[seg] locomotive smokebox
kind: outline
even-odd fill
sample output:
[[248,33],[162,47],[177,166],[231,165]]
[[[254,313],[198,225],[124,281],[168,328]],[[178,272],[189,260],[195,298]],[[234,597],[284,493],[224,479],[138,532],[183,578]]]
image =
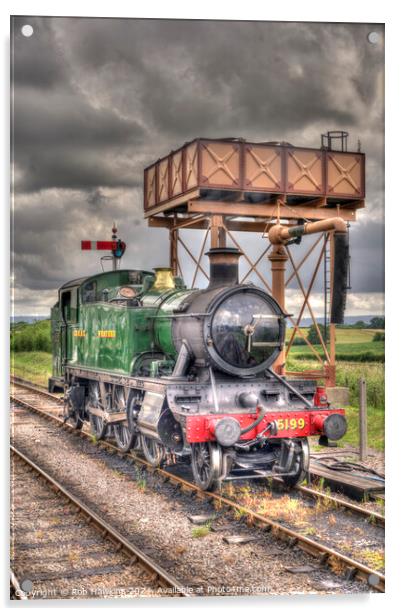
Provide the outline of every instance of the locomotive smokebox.
[[277,302],[265,292],[252,285],[238,284],[238,262],[242,253],[235,248],[213,248],[207,254],[210,260],[210,285],[205,289],[180,291],[165,298],[154,321],[156,345],[167,354],[180,355],[179,374],[183,377],[190,362],[197,368],[212,368],[220,372],[245,377],[261,374],[272,364],[283,347],[285,334],[285,325],[283,312]]
[[208,289],[210,289],[221,286],[228,286],[237,285],[239,281],[239,258],[244,254],[236,248],[232,247],[226,247],[222,248],[212,248],[205,254],[209,257],[210,267],[210,279]]

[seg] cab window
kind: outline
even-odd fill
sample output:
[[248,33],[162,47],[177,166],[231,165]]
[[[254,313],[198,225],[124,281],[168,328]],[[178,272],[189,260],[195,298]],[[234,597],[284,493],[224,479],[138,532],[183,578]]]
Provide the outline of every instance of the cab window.
[[90,281],[84,285],[82,291],[82,299],[83,303],[85,303],[96,302],[97,296],[97,285],[96,281]]
[[69,290],[63,291],[60,298],[60,307],[62,320],[66,323],[75,323],[77,320],[77,287]]

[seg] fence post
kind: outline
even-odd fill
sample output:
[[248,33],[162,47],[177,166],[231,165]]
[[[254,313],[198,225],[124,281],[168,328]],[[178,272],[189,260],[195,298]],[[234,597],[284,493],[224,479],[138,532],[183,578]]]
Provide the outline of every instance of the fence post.
[[367,404],[366,381],[364,378],[360,378],[359,383],[359,456],[361,461],[365,460],[367,456]]

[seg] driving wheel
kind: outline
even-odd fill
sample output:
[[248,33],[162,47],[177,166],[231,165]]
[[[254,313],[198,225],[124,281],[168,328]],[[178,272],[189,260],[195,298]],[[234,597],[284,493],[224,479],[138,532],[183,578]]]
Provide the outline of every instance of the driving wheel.
[[[107,425],[103,418],[99,416],[94,414],[89,411],[89,415],[92,435],[93,434],[97,440],[101,440],[105,437],[107,430]],[[102,409],[100,394],[100,388],[98,382],[91,382],[89,389],[89,404],[90,406],[98,409]]]
[[141,445],[142,451],[146,459],[152,466],[157,467],[161,464],[165,456],[165,451],[163,446],[156,440],[146,436],[141,435]]
[[197,485],[204,490],[212,491],[218,487],[222,471],[222,454],[220,446],[216,443],[210,442],[205,443],[196,443],[192,444],[191,461],[192,469],[194,478]]
[[295,444],[296,448],[290,472],[291,474],[281,476],[285,486],[292,487],[302,482],[305,478],[309,468],[309,444],[307,438],[301,439]]
[[[115,423],[113,429],[116,442],[119,449],[124,452],[128,452],[135,447],[137,439],[137,433],[134,427],[132,431],[129,425],[129,409],[126,403],[125,391],[123,387],[117,387],[115,393],[115,401],[114,399],[115,408],[120,412],[126,412],[127,416],[127,420],[125,422]],[[130,397],[128,399],[130,402]]]

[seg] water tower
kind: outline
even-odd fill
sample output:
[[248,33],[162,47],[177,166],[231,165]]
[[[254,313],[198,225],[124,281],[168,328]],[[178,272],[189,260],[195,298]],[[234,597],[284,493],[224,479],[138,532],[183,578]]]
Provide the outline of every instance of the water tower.
[[[148,166],[144,173],[144,215],[150,227],[162,227],[169,230],[170,246],[170,265],[176,275],[182,275],[182,253],[193,262],[193,272],[188,286],[195,286],[200,272],[209,277],[201,262],[206,248],[223,247],[229,242],[241,250],[248,265],[247,271],[240,282],[244,282],[253,273],[259,284],[267,289],[285,309],[286,291],[295,279],[303,298],[299,313],[288,318],[293,329],[286,348],[276,362],[275,369],[278,373],[297,375],[285,369],[285,359],[297,335],[303,338],[320,365],[320,369],[301,373],[312,378],[324,378],[328,386],[335,386],[335,325],[341,321],[348,266],[347,226],[356,220],[357,210],[364,207],[365,189],[365,155],[360,152],[347,151],[348,132],[333,131],[321,136],[320,148],[297,147],[285,142],[250,142],[237,138],[215,139],[197,138]],[[323,271],[324,282],[324,318],[327,338],[317,326],[317,319],[310,300],[318,275]],[[257,260],[251,258],[240,236],[241,232],[252,232],[266,238],[266,244]],[[307,313],[316,329],[324,356],[308,341],[300,326]],[[204,235],[198,255],[180,235],[182,229],[204,230]],[[315,234],[311,246],[301,258],[297,258],[297,245],[304,234]],[[260,265],[267,256],[270,266],[270,277],[261,272]],[[312,265],[312,275],[307,281],[304,275],[306,261]]]

